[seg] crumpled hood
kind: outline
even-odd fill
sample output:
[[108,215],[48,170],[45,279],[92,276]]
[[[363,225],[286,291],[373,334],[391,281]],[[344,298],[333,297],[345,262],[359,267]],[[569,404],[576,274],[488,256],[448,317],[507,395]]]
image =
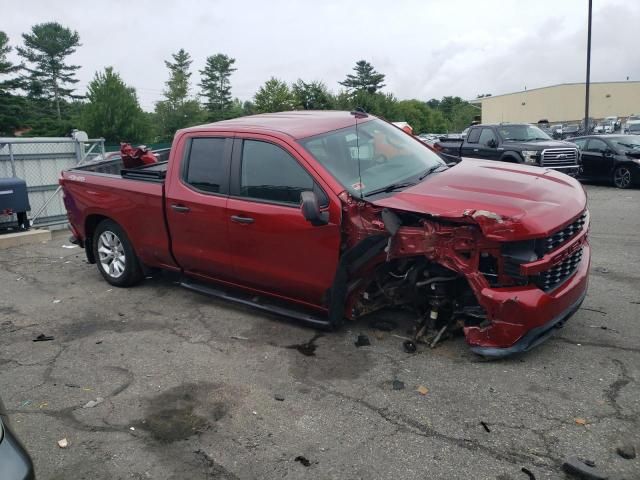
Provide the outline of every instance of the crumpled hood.
[[501,241],[513,241],[546,236],[578,217],[586,209],[586,195],[580,183],[569,176],[547,169],[500,162],[477,160],[465,160],[441,173],[432,174],[419,184],[371,203],[382,207],[426,214],[453,220],[477,223],[488,238]]

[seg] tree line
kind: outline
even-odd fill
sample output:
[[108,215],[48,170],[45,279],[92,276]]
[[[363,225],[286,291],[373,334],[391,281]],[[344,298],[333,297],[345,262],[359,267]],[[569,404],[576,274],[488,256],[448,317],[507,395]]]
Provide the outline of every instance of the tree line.
[[95,73],[83,96],[76,93],[78,65],[69,64],[68,57],[82,46],[78,33],[56,22],[48,22],[33,26],[29,32],[22,34],[22,44],[15,47],[21,61],[18,65],[10,61],[8,55],[13,49],[6,34],[0,30],[0,136],[11,136],[17,133],[30,136],[65,136],[74,128],[87,131],[90,137],[104,137],[109,144],[124,141],[139,143],[154,143],[170,141],[177,129],[251,114],[293,110],[322,110],[327,109],[352,110],[358,107],[391,121],[405,121],[412,125],[415,133],[426,132],[440,133],[460,131],[470,124],[479,111],[461,98],[451,96],[423,101],[417,99],[399,100],[391,93],[383,92],[386,77],[365,60],[360,60],[340,84],[344,88],[337,93],[332,92],[323,81],[299,79],[291,84],[274,77],[266,81],[257,91],[251,100],[242,101],[232,96],[232,76],[236,69],[236,60],[222,53],[216,53],[206,58],[195,94],[192,89],[192,57],[184,49],[180,49],[164,62],[170,74],[160,101],[156,102],[153,112],[146,112],[141,108],[135,88],[127,85],[111,66]]

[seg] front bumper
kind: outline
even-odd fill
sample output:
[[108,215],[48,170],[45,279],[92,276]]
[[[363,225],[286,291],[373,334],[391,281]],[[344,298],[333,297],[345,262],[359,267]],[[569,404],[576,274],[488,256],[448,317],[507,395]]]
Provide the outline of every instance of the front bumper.
[[590,261],[590,245],[585,241],[582,246],[583,250],[582,259],[576,271],[562,284],[552,291],[546,292],[534,286],[501,288],[483,288],[481,295],[490,323],[487,327],[475,326],[464,327],[464,333],[472,351],[480,355],[490,357],[502,357],[527,351],[544,341],[556,328],[560,328],[575,312],[579,308],[587,293]]

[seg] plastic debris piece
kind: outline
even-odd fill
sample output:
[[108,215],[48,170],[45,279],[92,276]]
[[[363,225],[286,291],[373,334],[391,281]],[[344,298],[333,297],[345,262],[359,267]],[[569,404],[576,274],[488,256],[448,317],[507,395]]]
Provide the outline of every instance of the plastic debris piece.
[[574,420],[577,425],[581,425],[583,426],[587,424],[587,421],[583,418],[575,418]]
[[619,456],[625,459],[632,459],[636,458],[636,451],[634,446],[629,444],[624,444],[626,445],[621,445],[617,447],[616,451]]
[[52,303],[54,304],[58,304],[62,302],[61,301],[60,299],[54,299]]
[[417,347],[415,343],[411,340],[407,340],[403,342],[403,348],[406,353],[414,353],[417,351]]
[[92,408],[98,405],[104,401],[105,400],[101,397],[97,397],[96,400],[92,400],[86,403],[82,408]]
[[306,457],[302,456],[298,456],[293,460],[300,463],[304,466],[307,467],[308,467],[312,464],[311,463]]
[[284,401],[285,399],[285,397],[283,395],[279,394],[275,394],[274,397],[275,400],[278,401]]
[[487,423],[483,421],[480,421],[480,424],[484,429],[487,433],[490,433],[491,431]]
[[370,342],[369,338],[365,335],[359,334],[356,341],[354,343],[356,347],[369,346]]
[[132,431],[135,431],[135,427],[131,426],[129,429]]
[[66,245],[62,245],[62,248],[70,249],[77,248],[77,246],[75,245],[68,245],[64,244]]
[[577,478],[592,480],[607,480],[608,476],[599,472],[594,466],[590,466],[586,464],[581,460],[574,456],[573,456],[566,459],[562,466],[563,471]]
[[536,478],[534,474],[528,469],[526,467],[522,467],[521,470],[524,473],[529,477],[529,480],[536,480]]
[[426,387],[421,385],[417,388],[417,392],[421,394],[422,395],[426,395],[429,391],[430,390]]
[[401,390],[405,388],[405,386],[404,382],[401,381],[396,379],[397,380],[393,380],[392,385],[392,389],[395,390]]
[[231,339],[242,340],[249,340],[249,338],[241,336],[235,335],[230,336]]
[[67,439],[68,438],[63,438],[59,440],[58,439],[57,443],[59,447],[63,449],[68,447],[69,443]]
[[53,336],[49,336],[41,333],[42,334],[38,335],[34,340],[33,338],[33,342],[39,342],[50,341],[54,340],[54,337]]

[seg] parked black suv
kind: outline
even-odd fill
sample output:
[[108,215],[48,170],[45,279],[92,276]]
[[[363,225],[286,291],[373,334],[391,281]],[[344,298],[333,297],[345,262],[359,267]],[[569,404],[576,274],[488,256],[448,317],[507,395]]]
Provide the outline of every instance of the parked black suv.
[[434,144],[434,149],[448,162],[457,162],[464,158],[475,158],[533,165],[557,170],[575,177],[579,173],[580,165],[580,154],[575,144],[567,142],[554,140],[546,133],[536,126],[528,124],[489,124],[470,127],[466,138],[458,140],[442,139]]

